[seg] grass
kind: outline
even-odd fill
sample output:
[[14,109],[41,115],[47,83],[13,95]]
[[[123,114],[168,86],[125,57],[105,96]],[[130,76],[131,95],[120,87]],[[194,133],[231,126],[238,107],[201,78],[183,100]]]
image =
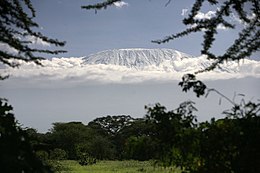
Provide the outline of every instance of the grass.
[[178,173],[182,172],[179,169],[172,167],[165,168],[161,167],[156,167],[152,166],[152,162],[148,161],[104,161],[96,162],[98,163],[93,165],[83,166],[79,165],[76,161],[62,161],[61,163],[65,169],[60,173],[143,173]]

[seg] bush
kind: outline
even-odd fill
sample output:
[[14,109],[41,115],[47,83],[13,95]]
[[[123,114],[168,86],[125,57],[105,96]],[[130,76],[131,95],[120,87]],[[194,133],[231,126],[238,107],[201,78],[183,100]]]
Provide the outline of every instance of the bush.
[[63,150],[59,148],[56,148],[50,152],[50,159],[53,160],[63,160],[67,159],[67,155],[66,151]]
[[49,157],[49,155],[46,151],[40,150],[36,152],[36,156],[40,159],[44,161],[47,161]]
[[83,166],[84,165],[89,165],[96,164],[96,158],[94,158],[85,153],[82,153],[78,162],[79,164]]

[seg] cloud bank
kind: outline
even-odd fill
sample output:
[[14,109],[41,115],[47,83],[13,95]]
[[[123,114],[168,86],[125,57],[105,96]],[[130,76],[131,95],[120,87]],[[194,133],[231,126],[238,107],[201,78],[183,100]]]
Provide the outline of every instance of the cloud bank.
[[[177,80],[179,81],[184,74],[196,72],[199,64],[205,63],[205,57],[203,57],[188,59],[184,59],[177,63],[177,61],[173,64],[175,68],[171,70],[169,64],[165,62],[158,66],[150,65],[141,70],[128,68],[124,66],[106,64],[85,64],[84,57],[78,58],[54,58],[50,60],[43,60],[42,62],[43,66],[39,66],[33,63],[20,62],[21,66],[18,68],[4,68],[0,69],[0,74],[10,74],[10,77],[7,82],[17,81],[27,83],[27,85],[38,85],[47,86],[52,83],[58,85],[62,83],[69,86],[72,85],[105,84],[112,83],[125,84],[130,83],[155,82],[159,83],[172,82]],[[245,60],[240,62],[240,64],[234,63],[230,63],[224,64],[221,68],[211,72],[203,73],[198,75],[198,79],[209,80],[226,79],[250,77],[254,77],[260,80],[260,61]],[[19,83],[15,84],[19,86]]]

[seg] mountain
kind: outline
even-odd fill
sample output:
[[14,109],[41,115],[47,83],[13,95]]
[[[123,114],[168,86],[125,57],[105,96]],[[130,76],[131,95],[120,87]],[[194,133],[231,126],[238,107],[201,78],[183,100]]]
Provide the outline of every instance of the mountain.
[[153,65],[155,66],[159,66],[163,63],[167,62],[168,61],[171,65],[175,61],[180,61],[185,58],[189,58],[193,57],[189,55],[172,49],[142,49],[138,48],[140,49],[120,49],[108,50],[100,52],[87,56],[84,60],[86,64],[105,64],[125,66],[129,68],[139,69],[143,69],[145,66],[149,66]]
[[[179,80],[184,73],[193,73],[202,70],[211,65],[213,61],[208,60],[206,56],[193,57],[193,56],[171,49],[115,49],[113,50],[108,50],[100,52],[83,57],[53,58],[44,60],[41,62],[43,66],[39,66],[31,62],[18,61],[22,64],[19,68],[7,68],[9,67],[0,68],[0,74],[5,74],[17,78],[28,78],[32,77],[36,79],[71,80],[79,82],[89,81],[110,82],[141,82],[147,80],[165,80],[163,81]],[[209,73],[204,73],[199,75],[205,79],[214,80],[218,79],[239,78],[250,76],[260,78],[260,61],[245,59],[238,62],[225,62]]]
[[[142,70],[164,71],[181,72],[192,72],[204,69],[209,66],[212,62],[208,60],[205,56],[198,57],[196,58],[192,56],[182,52],[172,49],[144,49],[138,48],[136,49],[118,49],[108,50],[96,53],[97,54],[92,54],[84,58],[84,64],[91,64],[89,65],[97,64],[110,65],[123,66],[131,69]],[[232,63],[227,66],[223,66],[215,70],[216,71],[235,72],[239,69],[235,68],[230,68]]]

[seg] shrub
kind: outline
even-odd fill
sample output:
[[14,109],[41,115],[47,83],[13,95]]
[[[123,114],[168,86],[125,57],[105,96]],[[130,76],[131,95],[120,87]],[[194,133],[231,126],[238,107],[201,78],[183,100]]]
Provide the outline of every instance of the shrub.
[[81,166],[85,165],[89,165],[96,164],[96,158],[94,158],[85,153],[82,153],[78,161],[80,165],[83,165]]
[[56,148],[50,152],[50,159],[53,160],[63,160],[67,159],[67,155],[66,151],[63,150],[59,148]]

